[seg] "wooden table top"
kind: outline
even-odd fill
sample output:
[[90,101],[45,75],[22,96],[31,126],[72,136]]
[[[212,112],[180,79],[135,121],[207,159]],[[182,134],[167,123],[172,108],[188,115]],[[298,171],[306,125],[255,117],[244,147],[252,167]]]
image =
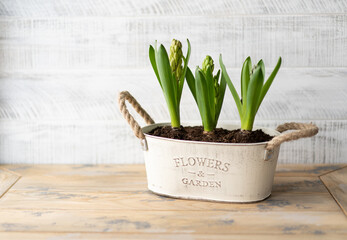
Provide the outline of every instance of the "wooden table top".
[[347,165],[278,165],[271,197],[262,202],[247,204],[234,204],[175,199],[158,196],[147,190],[145,168],[141,165],[0,165],[0,239],[169,239],[253,239],[275,240],[280,239],[347,239],[347,218],[343,211],[347,204]]

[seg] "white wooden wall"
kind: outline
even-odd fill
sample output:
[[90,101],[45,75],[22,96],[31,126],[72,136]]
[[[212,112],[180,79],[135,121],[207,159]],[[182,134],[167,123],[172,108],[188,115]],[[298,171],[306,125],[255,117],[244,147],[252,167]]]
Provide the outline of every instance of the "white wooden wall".
[[[157,40],[168,46],[173,37],[181,39],[186,47],[185,39],[189,38],[192,45],[191,68],[199,64],[207,53],[216,59],[221,52],[233,80],[238,84],[243,60],[249,55],[255,60],[263,58],[268,69],[272,69],[280,55],[283,59],[283,65],[273,85],[260,108],[256,121],[256,125],[273,126],[289,121],[315,122],[320,128],[320,134],[314,138],[283,144],[281,148],[280,161],[291,163],[332,163],[347,162],[347,0],[214,0],[125,0],[0,0],[0,163],[142,163],[143,158],[139,142],[133,135],[118,111],[117,96],[120,90],[129,90],[157,122],[169,120],[164,99],[148,60],[148,46]],[[199,120],[199,113],[186,87],[182,101],[182,121]],[[237,121],[238,115],[230,93],[228,91],[220,121]]]

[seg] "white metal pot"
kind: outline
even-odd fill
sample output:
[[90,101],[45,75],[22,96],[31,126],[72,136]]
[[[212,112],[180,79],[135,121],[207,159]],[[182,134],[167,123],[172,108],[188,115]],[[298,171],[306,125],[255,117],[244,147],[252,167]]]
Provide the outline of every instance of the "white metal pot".
[[[147,133],[159,126],[168,125],[168,123],[156,124],[128,92],[121,92],[119,99],[121,112],[133,129],[136,136],[140,138],[144,152],[148,184],[148,189],[157,194],[178,198],[206,200],[229,202],[251,202],[260,201],[270,196],[281,142],[315,135],[319,130],[314,124],[291,123],[281,125],[275,130],[267,128],[260,128],[266,133],[275,137],[269,142],[243,144],[202,142],[170,139],[151,135]],[[137,123],[126,109],[125,100],[129,101],[149,125],[141,129]],[[220,124],[219,127],[231,130],[240,128],[239,126],[228,124]],[[284,134],[279,133],[291,129],[295,129],[300,131]],[[187,126],[191,124],[183,124]]]
[[[213,200],[217,201],[236,202],[250,202],[262,200],[270,195],[280,146],[275,147],[273,154],[267,159],[265,159],[266,151],[265,149],[266,143],[244,144],[218,143],[191,141],[169,139],[146,134],[156,127],[166,124],[153,124],[143,128],[143,131],[146,137],[147,147],[144,152],[148,184],[148,188],[152,191],[159,194],[179,198]],[[280,135],[277,131],[270,129],[262,128],[265,133],[274,136]],[[223,124],[218,127],[220,127],[231,130],[240,128],[239,126]]]

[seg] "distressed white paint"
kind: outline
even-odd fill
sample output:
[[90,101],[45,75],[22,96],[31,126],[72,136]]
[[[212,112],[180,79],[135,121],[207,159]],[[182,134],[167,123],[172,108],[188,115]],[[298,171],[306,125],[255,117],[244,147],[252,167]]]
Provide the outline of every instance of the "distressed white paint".
[[[123,121],[118,109],[117,101],[118,91],[129,90],[157,121],[167,120],[168,116],[165,102],[159,85],[152,69],[148,68],[143,70],[91,71],[40,72],[10,73],[0,75],[0,119],[19,120],[56,120],[63,121],[74,120],[89,121],[93,120],[100,121],[106,120]],[[279,72],[274,82],[264,100],[258,112],[257,119],[262,120],[289,120],[293,119],[312,120],[342,120],[347,119],[347,110],[345,100],[347,93],[347,69],[283,68]],[[199,113],[186,84],[181,103],[182,120],[199,120]],[[238,120],[238,114],[230,93],[227,91],[221,115],[221,120]],[[240,90],[240,69],[229,69],[228,73],[234,82],[236,88]],[[273,68],[267,68],[266,72],[270,72]]]
[[[135,163],[144,162],[138,141],[132,134],[119,113],[116,100],[119,90],[129,90],[158,122],[168,120],[165,102],[148,60],[148,46],[156,39],[168,46],[171,38],[190,39],[192,46],[191,67],[198,65],[206,54],[211,54],[216,60],[221,52],[232,77],[239,88],[239,74],[243,59],[250,54],[254,60],[263,58],[269,69],[274,66],[279,55],[283,56],[283,66],[262,105],[257,116],[257,124],[272,127],[287,121],[314,121],[321,129],[318,137],[282,144],[279,161],[289,163],[327,163],[346,162],[347,150],[347,2],[342,0],[333,1],[237,0],[202,1],[162,0],[139,1],[95,0],[0,0],[0,163]],[[199,120],[199,115],[195,104],[186,87],[183,95],[181,116],[183,120]],[[227,93],[220,119],[236,121],[238,117],[231,95]]]
[[206,0],[195,0],[191,1],[181,0],[128,0],[124,1],[110,0],[74,0],[72,3],[71,0],[0,0],[1,8],[0,14],[7,16],[34,17],[38,18],[45,17],[72,17],[81,16],[85,17],[96,16],[101,17],[138,16],[179,15],[177,16],[204,15],[225,15],[264,14],[324,14],[328,13],[337,14],[347,12],[347,4],[345,0],[334,0],[333,2],[328,0],[290,0],[220,0],[216,1]]
[[[21,163],[25,162],[40,163],[135,163],[144,162],[139,143],[121,116],[118,110],[117,99],[118,92],[125,89],[130,91],[157,122],[168,121],[168,114],[162,93],[151,69],[128,72],[124,71],[110,72],[82,72],[20,73],[3,74],[0,78],[0,115],[1,119],[0,161],[8,163]],[[347,94],[346,80],[347,70],[291,69],[281,69],[262,105],[256,120],[256,125],[274,127],[287,121],[314,121],[320,128],[320,134],[314,138],[291,143],[285,143],[281,148],[280,162],[311,163],[324,163],[345,162],[347,151],[347,112],[345,101]],[[182,99],[181,115],[183,121],[192,120],[199,120],[199,112],[186,86]],[[220,121],[238,120],[237,111],[229,91],[227,92]],[[239,69],[230,69],[229,73],[239,89]],[[140,121],[143,127],[144,122]]]
[[[144,159],[139,140],[135,137],[127,124],[123,121],[60,121],[56,120],[48,121],[6,120],[0,120],[0,127],[1,134],[0,139],[0,163],[57,163],[94,164],[103,163],[107,164],[116,163],[143,163]],[[282,144],[279,158],[279,162],[284,163],[329,163],[346,162],[347,146],[347,121],[324,120],[314,121],[320,129],[320,133],[315,137]],[[258,120],[257,125],[273,128],[284,122],[283,120]]]
[[343,67],[347,65],[347,15],[330,15],[324,15],[244,16],[205,17],[200,16],[166,17],[106,18],[45,18],[35,19],[5,17],[0,20],[0,25],[2,40],[0,46],[0,60],[2,70],[27,70],[92,69],[149,68],[148,47],[157,40],[163,43],[168,47],[172,38],[177,38],[183,41],[188,37],[192,44],[191,67],[199,64],[207,53],[217,57],[221,52],[228,61],[228,66],[239,68],[248,55],[258,59],[263,58],[267,65],[274,66],[279,56],[283,57],[283,67]]

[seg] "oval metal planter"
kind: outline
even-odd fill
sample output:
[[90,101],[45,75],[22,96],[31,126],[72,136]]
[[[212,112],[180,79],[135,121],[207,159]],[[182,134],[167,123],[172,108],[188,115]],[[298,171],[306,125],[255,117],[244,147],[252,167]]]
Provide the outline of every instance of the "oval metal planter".
[[[267,159],[265,147],[268,142],[249,144],[219,143],[177,140],[153,136],[146,133],[159,126],[168,125],[170,124],[154,124],[141,128],[146,136],[147,148],[144,152],[148,184],[148,189],[157,194],[178,198],[208,200],[230,202],[251,202],[263,200],[270,195],[280,146],[275,148],[272,154]],[[261,128],[264,132],[275,137],[281,133],[271,129]],[[228,124],[221,124],[220,127],[231,130],[240,128],[239,126]]]
[[[254,202],[263,200],[270,196],[281,143],[305,137],[311,137],[318,133],[318,129],[314,124],[296,123],[287,123],[280,125],[276,129],[260,128],[266,133],[275,137],[268,142],[242,144],[244,143],[219,143],[179,140],[157,137],[147,133],[159,126],[169,125],[169,123],[155,124],[153,120],[148,114],[128,92],[121,92],[118,99],[121,112],[133,130],[135,136],[140,139],[144,152],[148,184],[148,189],[157,194],[176,198],[245,203]],[[126,108],[125,101],[128,101],[146,122],[148,126],[141,128]],[[219,124],[219,127],[231,130],[238,129],[239,125],[225,124]],[[282,134],[287,130],[298,130],[298,131]],[[193,124],[182,124],[186,126]]]

